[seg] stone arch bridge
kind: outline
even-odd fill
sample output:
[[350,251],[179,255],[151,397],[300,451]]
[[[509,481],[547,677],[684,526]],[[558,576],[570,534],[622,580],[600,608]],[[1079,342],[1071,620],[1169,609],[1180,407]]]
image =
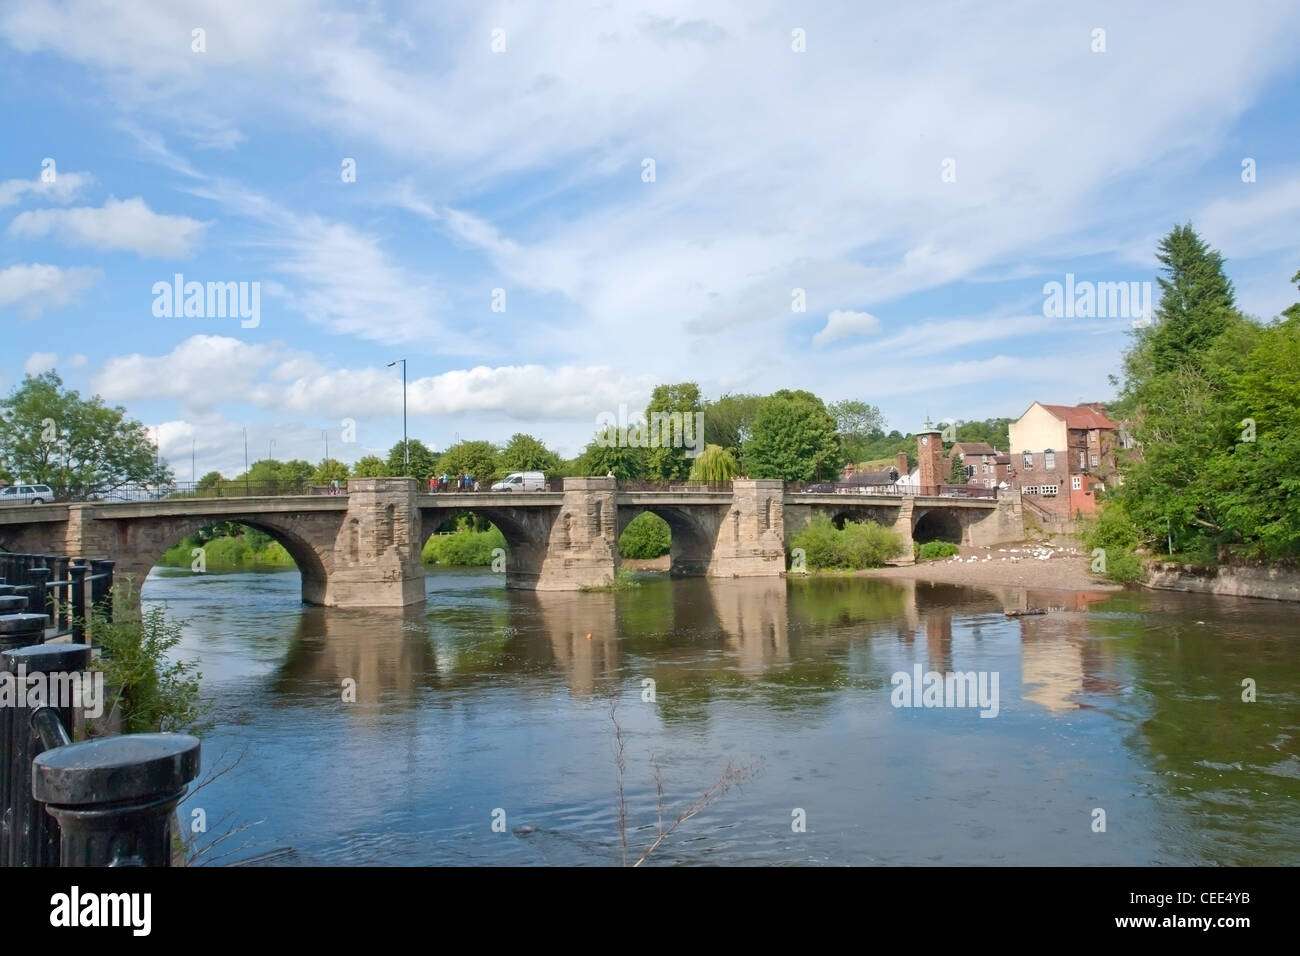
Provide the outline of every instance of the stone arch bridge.
[[910,563],[913,538],[943,537],[973,545],[1023,540],[1024,528],[1019,494],[1005,492],[999,499],[788,493],[781,481],[735,480],[730,491],[619,491],[613,478],[569,478],[562,492],[419,494],[414,479],[350,479],[347,495],[243,498],[175,498],[149,502],[60,504],[0,507],[0,549],[31,553],[54,553],[115,559],[117,576],[132,576],[138,585],[166,549],[207,523],[237,521],[265,532],[284,546],[301,570],[303,600],[312,604],[347,607],[403,606],[424,601],[423,544],[451,514],[467,509],[492,521],[507,539],[506,586],[539,590],[573,590],[610,584],[619,570],[618,537],[632,518],[646,510],[665,518],[672,530],[671,568],[674,574],[722,577],[778,576],[785,573],[786,540],[820,513],[834,520],[873,520],[899,531]]

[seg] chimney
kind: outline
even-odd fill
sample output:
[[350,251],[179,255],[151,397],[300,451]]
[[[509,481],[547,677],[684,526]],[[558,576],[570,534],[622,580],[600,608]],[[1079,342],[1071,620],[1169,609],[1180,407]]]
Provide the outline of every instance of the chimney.
[[907,453],[904,451],[899,451],[896,456],[896,466],[901,478],[906,478],[910,471]]

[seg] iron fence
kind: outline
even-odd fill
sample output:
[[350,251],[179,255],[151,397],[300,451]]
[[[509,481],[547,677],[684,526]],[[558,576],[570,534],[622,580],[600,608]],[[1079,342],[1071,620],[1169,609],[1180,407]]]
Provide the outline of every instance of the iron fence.
[[[0,598],[9,597],[9,601],[0,600],[0,618],[0,642],[16,646],[24,642],[27,634],[36,630],[38,625],[44,641],[69,635],[76,644],[83,642],[96,609],[108,620],[112,619],[113,560],[73,558],[61,555],[0,552]],[[15,642],[7,641],[5,636],[21,632],[25,639]],[[14,615],[28,620],[6,620]],[[40,616],[45,618],[44,622],[30,620]]]

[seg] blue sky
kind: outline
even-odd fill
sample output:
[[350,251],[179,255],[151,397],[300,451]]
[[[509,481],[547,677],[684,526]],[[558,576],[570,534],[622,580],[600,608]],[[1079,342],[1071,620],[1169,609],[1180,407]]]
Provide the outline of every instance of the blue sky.
[[[1300,267],[1300,76],[1295,65],[1300,9],[1290,2],[1142,4],[926,3],[888,11],[857,3],[656,3],[454,4],[29,0],[0,8],[0,260],[0,390],[50,366],[82,392],[97,392],[156,429],[164,453],[187,480],[193,448],[198,472],[242,470],[245,428],[251,456],[321,458],[325,431],[335,458],[384,451],[401,436],[401,374],[386,363],[407,358],[410,433],[441,449],[459,437],[498,439],[526,430],[571,455],[592,435],[599,413],[643,407],[655,382],[697,380],[706,395],[794,387],[879,404],[892,427],[909,430],[925,419],[1016,416],[1033,401],[1105,400],[1132,324],[1130,317],[1046,318],[1045,282],[1152,282],[1156,241],[1175,223],[1190,220],[1226,257],[1243,309],[1268,319],[1297,298],[1288,278]],[[261,304],[256,328],[229,317],[156,317],[153,287],[179,273],[188,281],[258,283]],[[494,289],[505,290],[505,312],[492,311]],[[793,311],[793,289],[804,289],[806,311]],[[343,442],[343,420],[355,421],[355,442]],[[54,160],[54,182],[40,180],[45,159]]]

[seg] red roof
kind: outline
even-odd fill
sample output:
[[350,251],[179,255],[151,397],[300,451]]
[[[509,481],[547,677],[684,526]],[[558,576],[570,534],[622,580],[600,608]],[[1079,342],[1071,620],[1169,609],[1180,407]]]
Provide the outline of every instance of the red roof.
[[1042,406],[1058,419],[1063,420],[1069,429],[1117,429],[1117,425],[1107,418],[1105,414],[1096,408],[1087,405],[1071,406],[1042,404]]

